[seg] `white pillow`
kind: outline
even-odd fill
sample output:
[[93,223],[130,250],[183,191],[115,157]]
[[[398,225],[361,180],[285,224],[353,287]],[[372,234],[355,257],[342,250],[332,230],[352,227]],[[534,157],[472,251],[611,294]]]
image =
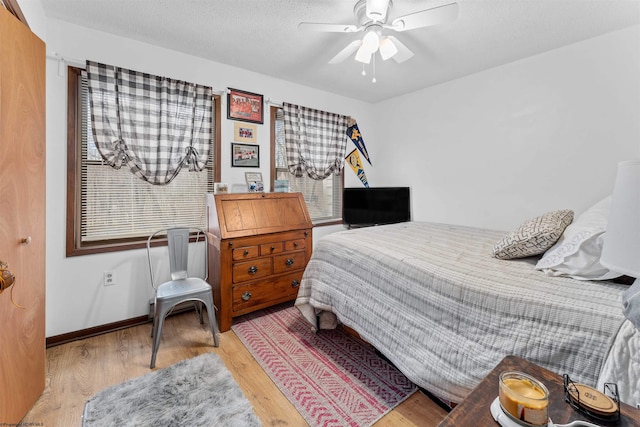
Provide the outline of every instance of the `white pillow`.
[[549,276],[567,276],[579,280],[609,280],[621,276],[621,274],[609,270],[600,263],[600,259],[604,237],[606,230],[611,202],[611,196],[609,196],[594,205],[582,214],[571,224],[565,230],[562,236],[555,245],[548,250],[534,267]]

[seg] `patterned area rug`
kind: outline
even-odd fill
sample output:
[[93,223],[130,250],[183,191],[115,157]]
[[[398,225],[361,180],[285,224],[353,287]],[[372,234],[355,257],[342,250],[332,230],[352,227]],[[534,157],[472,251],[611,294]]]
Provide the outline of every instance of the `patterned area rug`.
[[321,426],[369,426],[416,391],[416,387],[393,366],[375,353],[372,349],[341,330],[328,331],[322,330],[315,334],[296,308],[289,304],[258,311],[238,318],[232,326],[233,330],[278,387],[312,427]]
[[170,426],[178,426],[257,427],[261,425],[251,405],[218,355],[211,353],[206,353],[199,356],[179,362],[169,367],[151,372],[145,375],[105,389],[96,394],[85,403],[82,427],[145,426],[153,427]]

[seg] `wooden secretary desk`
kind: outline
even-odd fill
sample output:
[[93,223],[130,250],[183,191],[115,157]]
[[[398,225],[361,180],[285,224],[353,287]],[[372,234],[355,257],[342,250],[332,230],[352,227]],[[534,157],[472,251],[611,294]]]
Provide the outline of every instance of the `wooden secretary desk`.
[[302,275],[312,252],[312,224],[302,193],[240,193],[207,195],[207,230],[209,234],[209,281],[213,289],[214,299],[217,309],[216,316],[221,332],[229,331],[234,317],[296,298]]

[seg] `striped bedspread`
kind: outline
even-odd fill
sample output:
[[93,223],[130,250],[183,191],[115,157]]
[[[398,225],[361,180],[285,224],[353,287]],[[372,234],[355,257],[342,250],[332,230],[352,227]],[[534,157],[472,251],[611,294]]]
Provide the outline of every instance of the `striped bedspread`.
[[624,319],[621,308],[621,294],[628,286],[604,282],[593,282],[546,276],[533,268],[537,259],[503,261],[490,256],[492,247],[506,233],[459,226],[413,222],[339,232],[326,236],[318,241],[302,280],[296,304],[311,324],[318,328],[318,316],[333,318],[352,328],[387,357],[413,382],[444,399],[459,403],[505,355],[518,355],[559,374],[568,373],[573,380],[593,386],[597,383],[601,367]]

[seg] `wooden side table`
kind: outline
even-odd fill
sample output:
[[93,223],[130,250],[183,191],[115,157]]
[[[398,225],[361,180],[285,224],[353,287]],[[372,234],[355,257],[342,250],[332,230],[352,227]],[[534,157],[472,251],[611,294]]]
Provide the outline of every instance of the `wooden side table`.
[[[459,427],[498,426],[490,412],[490,405],[498,395],[499,374],[505,371],[518,371],[526,373],[541,381],[547,388],[549,392],[549,415],[555,424],[565,424],[575,420],[591,421],[595,424],[601,424],[596,421],[592,421],[571,407],[564,399],[564,390],[562,377],[548,370],[515,356],[506,356],[487,376],[460,404],[456,406],[437,427]],[[619,423],[613,425],[622,427],[633,426],[640,427],[640,410],[625,404],[621,402],[621,419]]]

